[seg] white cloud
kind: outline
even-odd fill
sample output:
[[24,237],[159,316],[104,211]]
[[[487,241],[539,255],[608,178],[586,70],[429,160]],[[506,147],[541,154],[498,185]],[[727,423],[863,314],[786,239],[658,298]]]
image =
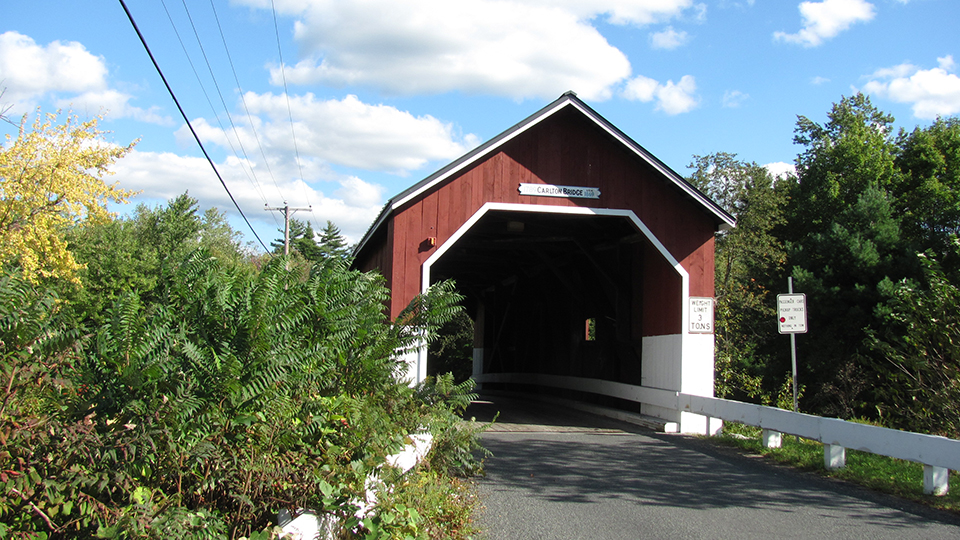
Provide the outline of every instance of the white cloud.
[[919,70],[917,66],[908,63],[898,64],[900,65],[879,69],[870,76],[875,79],[890,79],[907,77]]
[[[624,53],[608,43],[593,24],[600,18],[614,24],[641,25],[668,21],[695,7],[692,0],[529,0],[413,0],[401,3],[385,0],[282,0],[275,2],[280,13],[296,17],[295,36],[301,51],[301,60],[285,68],[286,81],[293,84],[319,83],[333,86],[368,85],[389,93],[403,95],[456,91],[502,95],[518,99],[530,97],[553,98],[571,89],[586,99],[601,100],[611,97],[613,88],[630,76],[631,67]],[[243,0],[249,5],[270,7],[266,0]],[[280,79],[276,66],[273,70],[274,83]]]
[[638,76],[628,81],[623,93],[624,97],[631,100],[638,100],[644,102],[650,102],[656,97],[657,91],[660,87],[659,82],[653,79],[642,76]]
[[677,84],[670,79],[665,85],[653,79],[642,76],[638,76],[628,81],[622,92],[623,98],[645,102],[657,101],[656,109],[661,110],[670,115],[674,115],[691,111],[700,103],[696,95],[696,85],[694,76],[684,75]]
[[672,26],[668,26],[667,28],[660,32],[655,33],[650,35],[651,44],[654,49],[674,49],[683,45],[689,41],[689,35],[684,31],[676,31]]
[[378,208],[383,204],[384,187],[379,185],[368,183],[357,177],[351,177],[344,179],[341,183],[341,187],[333,194],[339,197],[347,204],[351,206],[366,208],[374,207]]
[[[217,166],[242,208],[259,211],[267,200],[272,206],[287,198],[298,200],[297,206],[312,204],[317,222],[334,221],[350,241],[357,241],[382,208],[385,187],[337,172],[332,167],[340,166],[405,174],[435,160],[450,161],[478,144],[478,137],[471,135],[459,135],[451,124],[444,123],[431,116],[416,116],[389,106],[365,104],[352,94],[341,100],[321,100],[310,94],[290,97],[290,110],[284,95],[248,93],[243,96],[252,120],[236,115],[237,131],[226,131],[202,118],[192,120],[193,127],[204,143],[240,153],[242,145],[246,156],[228,158]],[[165,201],[189,189],[192,196],[232,214],[236,211],[205,160],[168,153],[138,152],[118,163],[118,178],[128,189],[142,189],[146,198]],[[192,135],[184,125],[175,134],[183,146],[194,146]],[[290,117],[292,113],[296,137],[296,149],[291,134]]]
[[775,32],[774,37],[779,40],[799,44],[806,47],[815,47],[834,37],[854,24],[871,20],[875,16],[874,6],[865,0],[824,0],[820,2],[805,1],[799,5],[803,27],[798,33],[790,34],[783,32]]
[[[299,201],[290,205],[305,206],[309,202],[313,209],[312,213],[297,214],[297,219],[310,220],[322,226],[328,219],[336,224],[350,243],[360,239],[382,207],[382,188],[353,177],[334,177],[319,184],[330,186],[331,195],[316,188],[317,183],[278,179],[278,186],[266,185],[269,181],[262,179],[259,186],[252,183],[245,173],[243,165],[237,159],[230,159],[216,165],[241,208],[258,229],[272,231],[276,228],[273,216],[264,210],[264,191],[272,207],[280,204],[281,200],[274,195],[278,189]],[[204,207],[216,207],[230,216],[239,217],[235,207],[205,158],[183,156],[167,152],[143,152],[134,150],[113,166],[114,178],[124,188],[142,191],[133,201],[146,199],[160,201],[168,200],[188,191],[191,196],[203,202]],[[261,238],[268,243],[275,238],[261,234]]]
[[45,46],[38,45],[31,37],[12,31],[0,34],[0,90],[4,89],[3,101],[12,105],[15,113],[21,113],[34,107],[37,100],[52,95],[59,96],[54,100],[58,107],[84,111],[93,116],[107,111],[111,119],[129,117],[141,121],[171,126],[173,120],[160,114],[157,108],[146,110],[129,104],[132,96],[110,88],[107,79],[108,71],[104,59],[92,54],[80,43],[54,41]]
[[722,100],[722,106],[726,108],[737,108],[750,97],[749,95],[737,90],[729,91],[729,90],[724,93]]
[[773,162],[764,165],[763,167],[775,178],[783,178],[789,176],[796,176],[796,167],[794,163],[778,162]]
[[[289,110],[284,95],[248,93],[244,95],[246,107],[255,118],[253,127],[244,119],[238,126],[238,131],[227,133],[203,119],[193,121],[194,127],[203,141],[226,147],[239,135],[242,146],[248,149],[257,148],[258,142],[268,149],[271,161],[295,162],[296,153],[300,155],[302,165],[314,162],[402,174],[417,169],[434,160],[452,160],[479,144],[475,135],[459,136],[453,126],[428,115],[418,117],[390,106],[365,104],[351,94],[340,100],[319,100],[312,94],[290,97]],[[190,133],[183,127],[178,132],[178,138],[185,144],[191,144]],[[291,130],[290,114],[293,118],[296,148]],[[261,156],[247,156],[255,161]]]
[[957,65],[951,54],[944,57],[937,57],[939,67],[944,70],[949,71],[953,71]]
[[865,92],[886,98],[899,103],[911,104],[914,116],[921,119],[928,119],[960,113],[960,78],[955,74],[956,64],[952,56],[938,58],[939,67],[925,70],[911,64],[903,64],[889,68],[877,70],[863,88]]
[[699,23],[703,23],[706,22],[707,16],[707,12],[708,8],[705,3],[701,3],[693,6],[694,16],[694,20]]
[[84,111],[91,116],[105,112],[109,118],[132,118],[139,121],[167,126],[175,125],[173,121],[169,116],[161,115],[158,107],[152,107],[147,110],[134,106],[128,102],[134,97],[116,90],[107,89],[87,92],[74,97],[57,100],[57,107],[71,109],[75,111]]
[[821,85],[830,82],[830,80],[831,79],[820,76],[816,76],[811,79],[811,84],[816,85]]
[[78,42],[62,43],[56,40],[45,46],[38,45],[32,38],[14,31],[8,31],[0,35],[0,84],[6,88],[5,100],[11,100],[14,104],[30,106],[32,101],[50,92],[85,92],[105,89],[107,70],[103,59],[90,53]]

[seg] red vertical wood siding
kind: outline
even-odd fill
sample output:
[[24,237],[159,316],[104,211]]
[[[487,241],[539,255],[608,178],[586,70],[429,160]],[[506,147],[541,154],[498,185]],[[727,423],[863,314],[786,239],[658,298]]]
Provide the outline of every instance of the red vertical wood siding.
[[[382,267],[392,287],[391,317],[395,317],[421,289],[421,265],[437,248],[422,249],[422,242],[432,236],[440,246],[486,202],[497,202],[632,210],[690,274],[690,295],[713,297],[714,219],[697,203],[579,112],[570,108],[549,117],[480,159],[476,163],[394,211],[387,232],[392,244],[384,238],[377,245],[366,248],[361,265]],[[679,304],[680,278],[652,246],[647,246],[644,258],[644,335],[679,334],[682,308]],[[518,191],[519,183],[534,183],[599,187],[602,194],[598,200],[521,196]]]

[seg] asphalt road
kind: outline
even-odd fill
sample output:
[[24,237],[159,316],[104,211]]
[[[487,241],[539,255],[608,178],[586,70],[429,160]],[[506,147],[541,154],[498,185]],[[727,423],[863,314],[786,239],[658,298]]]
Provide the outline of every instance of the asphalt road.
[[495,454],[486,463],[487,476],[477,483],[485,505],[479,522],[489,540],[566,539],[755,539],[810,538],[835,539],[960,539],[960,518],[833,480],[780,467],[692,437],[658,433],[555,405],[498,397],[486,397],[467,411],[479,420],[489,419],[499,410],[500,418],[484,436],[485,446]]

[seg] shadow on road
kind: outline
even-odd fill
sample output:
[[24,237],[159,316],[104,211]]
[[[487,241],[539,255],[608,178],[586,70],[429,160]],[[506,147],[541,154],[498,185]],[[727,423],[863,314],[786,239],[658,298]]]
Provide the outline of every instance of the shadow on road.
[[[960,537],[960,517],[832,480],[767,463],[694,437],[658,433],[557,405],[493,396],[472,405],[467,414],[488,422],[498,411],[500,415],[492,429],[484,435],[484,445],[495,455],[486,463],[488,477],[480,483],[488,498],[502,496],[516,502],[528,499],[535,509],[542,504],[559,504],[566,508],[609,505],[616,512],[644,510],[652,518],[668,511],[671,516],[675,511],[720,512],[734,529],[739,519],[755,515],[763,522],[795,525],[808,532],[800,537],[817,536],[871,538],[893,538],[909,532],[908,537]],[[743,524],[756,532],[775,533],[777,526]],[[947,526],[930,529],[935,524]]]

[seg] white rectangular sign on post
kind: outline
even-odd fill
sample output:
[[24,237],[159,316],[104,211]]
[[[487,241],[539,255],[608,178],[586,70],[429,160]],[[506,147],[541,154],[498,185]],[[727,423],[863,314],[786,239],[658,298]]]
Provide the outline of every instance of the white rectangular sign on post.
[[689,333],[714,333],[714,299],[709,297],[689,297]]
[[781,334],[807,333],[807,322],[805,294],[799,293],[797,294],[780,294],[777,296],[778,314],[778,329]]

